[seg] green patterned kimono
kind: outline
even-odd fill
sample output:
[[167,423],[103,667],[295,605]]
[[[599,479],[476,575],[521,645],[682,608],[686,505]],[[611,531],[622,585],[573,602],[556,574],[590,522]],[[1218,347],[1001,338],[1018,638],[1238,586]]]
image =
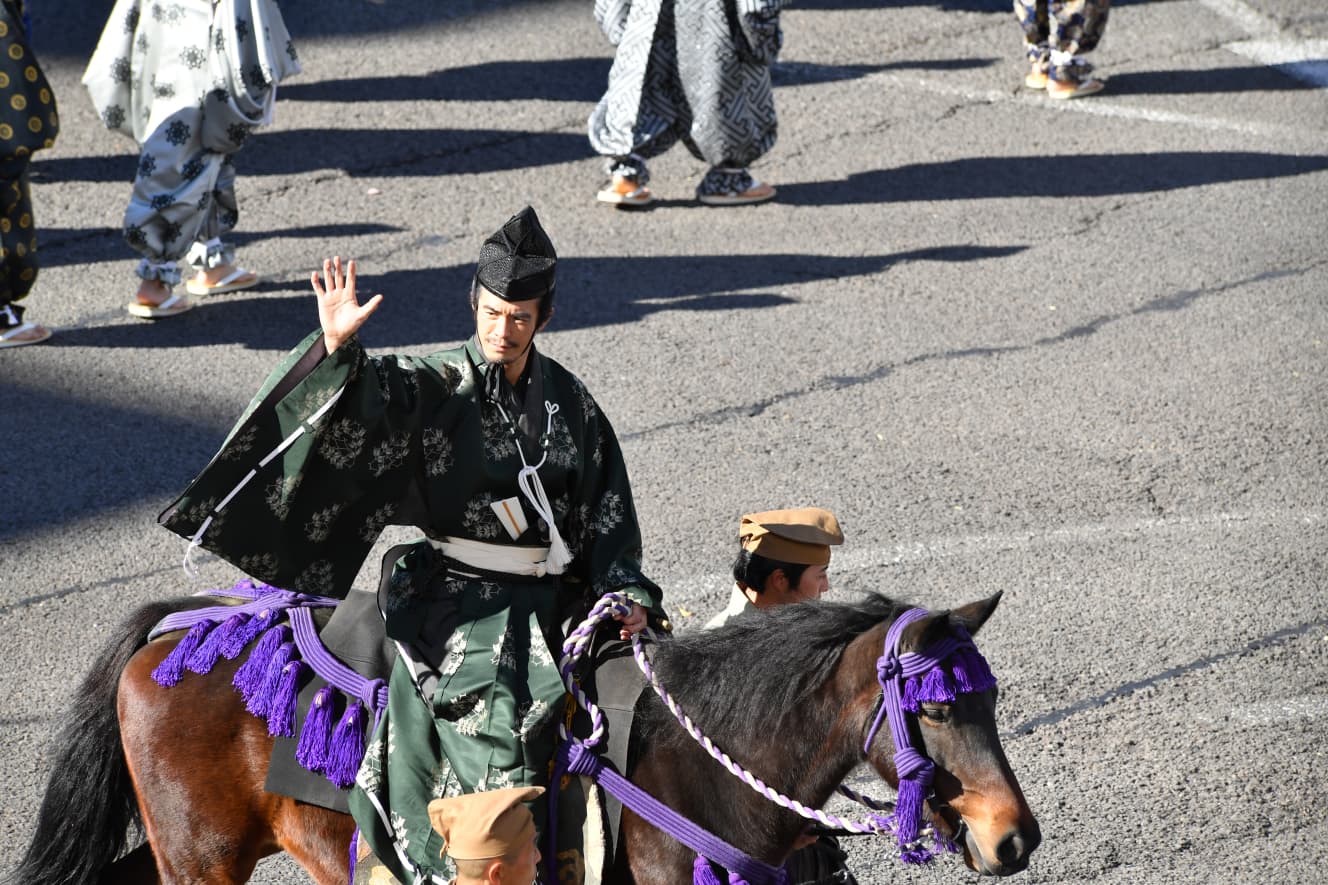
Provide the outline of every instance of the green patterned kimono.
[[[579,379],[532,348],[523,404],[508,421],[486,396],[486,373],[493,372],[476,341],[424,357],[368,357],[354,338],[328,357],[320,333],[313,333],[272,373],[208,467],[161,517],[163,524],[269,584],[343,598],[385,524],[416,525],[434,540],[450,537],[529,547],[548,546],[548,532],[516,486],[523,457],[536,464],[561,534],[574,558],[561,580],[466,574],[463,566],[439,570],[441,556],[423,541],[395,563],[386,600],[388,632],[420,668],[414,674],[402,658],[391,675],[389,708],[376,730],[349,800],[352,811],[374,853],[404,882],[447,877],[426,808],[432,798],[490,788],[547,783],[553,746],[553,724],[565,694],[555,666],[562,618],[581,601],[618,589],[649,609],[658,610],[660,592],[640,571],[640,536],[625,466],[612,427]],[[513,541],[489,504],[517,496],[529,527]],[[558,406],[548,429],[545,402]]]

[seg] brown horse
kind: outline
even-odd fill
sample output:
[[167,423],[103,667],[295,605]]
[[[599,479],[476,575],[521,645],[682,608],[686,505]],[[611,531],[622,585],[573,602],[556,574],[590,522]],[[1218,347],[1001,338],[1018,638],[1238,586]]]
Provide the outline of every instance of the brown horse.
[[[57,755],[30,848],[9,881],[26,885],[65,883],[238,883],[247,881],[261,857],[287,850],[318,883],[345,883],[353,824],[349,816],[266,792],[264,786],[272,744],[264,720],[250,715],[230,682],[239,661],[220,661],[209,675],[187,675],[176,687],[162,688],[149,676],[178,640],[179,633],[146,642],[149,628],[168,613],[208,603],[193,598],[144,607],[130,618],[87,675],[58,742]],[[687,712],[733,758],[775,788],[811,807],[820,807],[863,757],[862,745],[880,696],[874,667],[888,626],[906,608],[877,595],[854,604],[806,603],[736,620],[724,628],[660,642],[654,657],[656,672]],[[961,840],[967,866],[982,873],[1005,875],[1023,870],[1041,835],[998,742],[994,690],[959,696],[953,704],[929,704],[910,721],[914,742],[936,765],[932,817],[939,829]],[[694,743],[649,690],[638,705],[632,782],[758,860],[778,866],[806,828],[806,820],[750,791]],[[608,881],[660,885],[690,880],[694,856],[679,843],[624,809],[620,861]],[[1000,595],[909,624],[900,640],[900,651],[918,651],[960,626],[975,634],[995,608]],[[888,729],[866,760],[886,780],[895,783]],[[135,829],[147,840],[126,852]]]

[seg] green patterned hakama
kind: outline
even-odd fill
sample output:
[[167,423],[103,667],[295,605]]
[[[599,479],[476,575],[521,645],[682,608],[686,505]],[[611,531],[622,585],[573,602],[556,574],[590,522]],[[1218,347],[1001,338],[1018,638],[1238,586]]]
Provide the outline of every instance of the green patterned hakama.
[[[350,800],[351,810],[374,852],[399,879],[447,878],[426,809],[432,798],[483,789],[546,783],[553,746],[553,725],[565,695],[553,655],[561,645],[560,620],[581,603],[617,589],[649,609],[659,609],[659,590],[640,572],[640,537],[626,471],[612,427],[579,379],[534,350],[516,429],[484,394],[487,365],[476,342],[425,357],[368,357],[354,338],[329,356],[315,332],[272,373],[209,466],[162,516],[164,525],[272,585],[343,598],[385,524],[415,525],[434,541],[449,537],[530,548],[549,545],[548,531],[516,486],[523,455],[533,464],[545,457],[538,473],[573,561],[561,579],[482,574],[443,559],[426,541],[413,546],[394,565],[385,601],[388,633],[406,652],[391,675],[389,707],[374,734]],[[489,504],[515,497],[529,527],[513,540]],[[557,405],[548,428],[545,403]]]

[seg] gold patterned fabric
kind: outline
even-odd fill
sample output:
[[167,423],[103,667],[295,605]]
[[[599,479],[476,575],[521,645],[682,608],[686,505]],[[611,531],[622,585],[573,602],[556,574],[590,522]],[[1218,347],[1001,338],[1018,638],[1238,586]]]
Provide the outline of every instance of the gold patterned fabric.
[[23,6],[20,0],[1,0],[0,5],[0,311],[9,309],[0,319],[12,318],[14,324],[21,322],[22,308],[14,304],[29,294],[38,274],[36,231],[30,192],[28,170],[32,152],[52,146],[58,133],[59,123],[55,97],[29,44],[23,26]]

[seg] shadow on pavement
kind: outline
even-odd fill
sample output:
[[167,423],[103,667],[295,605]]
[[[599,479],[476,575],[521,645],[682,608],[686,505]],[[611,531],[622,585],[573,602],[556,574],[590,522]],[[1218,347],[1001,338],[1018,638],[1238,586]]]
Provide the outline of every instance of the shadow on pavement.
[[[520,61],[496,61],[436,71],[424,75],[359,79],[345,79],[283,85],[279,101],[370,102],[384,103],[422,101],[509,101],[534,100],[597,103],[605,89],[612,59],[595,57]],[[835,65],[796,61],[780,62],[771,68],[775,86],[818,84],[859,78],[878,71],[901,67],[944,69],[982,67],[992,61],[962,59],[953,61],[907,62],[885,65]]]
[[1256,65],[1244,67],[1232,67],[1202,70],[1165,70],[1110,74],[1109,88],[1112,95],[1145,94],[1189,94],[1295,90],[1310,90],[1318,87],[1297,79],[1273,66]]
[[[752,291],[819,280],[878,274],[901,262],[924,260],[955,262],[1007,257],[1028,247],[961,245],[866,257],[844,257],[795,254],[712,256],[605,257],[565,258],[559,266],[559,295],[553,329],[572,330],[635,322],[659,311],[759,310],[796,301],[789,295]],[[273,280],[260,289],[202,299],[195,310],[167,322],[123,324],[61,331],[50,346],[123,348],[204,346],[234,342],[256,350],[282,350],[292,346],[317,325],[317,317],[302,280],[285,285]],[[371,349],[404,349],[467,338],[474,329],[466,301],[474,267],[470,265],[390,271],[381,275],[361,271],[359,287],[362,298],[383,292],[385,301],[365,330],[365,344]],[[262,296],[262,291],[300,289],[300,295]]]
[[[84,399],[40,383],[7,385],[6,413],[13,419],[0,432],[0,445],[18,446],[21,440],[51,439],[42,456],[24,461],[22,482],[10,483],[5,512],[13,517],[0,523],[0,540],[80,518],[133,501],[159,499],[163,505],[208,461],[229,426],[132,405],[132,393],[80,388],[76,378],[64,383],[88,396]],[[788,295],[744,290],[879,273],[895,265],[917,261],[964,262],[1007,257],[1028,247],[957,245],[866,257],[843,257],[797,254],[623,258],[569,258],[560,267],[560,292],[554,329],[572,329],[631,322],[657,311],[755,310],[794,302]],[[285,350],[318,325],[315,308],[308,296],[254,297],[252,291],[208,298],[197,309],[170,321],[63,330],[44,347],[186,347],[235,341],[257,349]],[[363,331],[364,344],[374,353],[463,340],[474,331],[466,301],[473,265],[361,276],[362,293],[384,292],[389,298]],[[73,429],[96,427],[96,434]],[[630,280],[622,289],[613,281]]]
[[561,59],[518,61],[496,61],[435,71],[424,75],[334,80],[306,83],[297,81],[280,88],[279,101],[321,101],[325,102],[494,101],[534,100],[595,102],[605,89],[612,58],[567,58]]
[[1007,13],[1013,17],[1012,7],[1007,0],[799,0],[793,9],[801,10],[839,11],[860,10],[872,10],[921,6],[932,6],[944,11],[984,12],[989,13]]
[[[30,386],[5,380],[6,425],[0,437],[8,445],[28,440],[29,457],[0,469],[0,479],[6,487],[5,518],[0,521],[0,541],[54,525],[75,525],[99,512],[139,500],[160,500],[163,507],[202,467],[219,445],[225,429],[177,414],[129,405],[133,392],[126,389],[117,403],[102,390],[84,391],[86,399],[42,385]],[[31,451],[31,442],[40,440],[40,452]],[[68,334],[62,332],[49,343],[53,344]],[[48,588],[31,588],[32,593]]]
[[[126,264],[126,279],[139,258],[124,242],[118,229],[108,228],[67,229],[62,228],[41,228],[38,234],[43,268],[121,260]],[[323,224],[263,231],[234,231],[226,237],[227,241],[241,248],[247,244],[273,239],[311,239],[316,238],[339,239],[376,234],[398,232],[405,228],[379,223],[347,223],[343,224]]]
[[1245,152],[1211,152],[1181,151],[1146,154],[1089,154],[1065,156],[993,157],[972,157],[943,162],[915,164],[854,174],[843,180],[779,184],[780,202],[796,205],[835,205],[919,201],[1044,197],[1076,198],[1163,191],[1234,181],[1278,178],[1328,170],[1328,157]]
[[[594,156],[584,133],[541,132],[473,129],[405,129],[388,126],[376,129],[298,129],[263,131],[253,135],[234,160],[240,176],[267,175],[290,175],[335,168],[354,176],[430,176],[504,171],[572,161]],[[33,166],[41,181],[125,182],[127,194],[137,161],[137,156],[111,156],[56,158],[38,161]],[[403,123],[410,117],[404,110],[397,115]]]

